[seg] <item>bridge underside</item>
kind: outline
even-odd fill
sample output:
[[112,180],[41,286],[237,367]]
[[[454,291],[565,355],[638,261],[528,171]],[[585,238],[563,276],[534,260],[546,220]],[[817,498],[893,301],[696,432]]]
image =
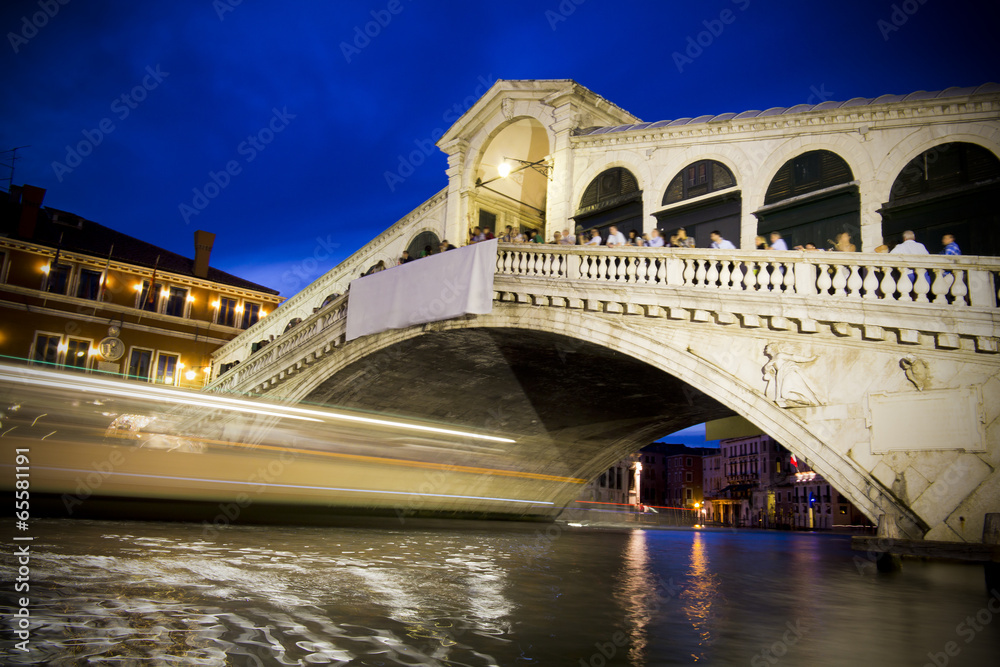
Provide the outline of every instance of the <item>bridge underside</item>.
[[[520,329],[482,328],[428,332],[378,351],[341,369],[306,396],[303,402],[353,408],[440,421],[501,434],[517,440],[492,462],[497,465],[515,464],[530,472],[589,478],[625,454],[633,452],[657,438],[692,425],[733,414],[730,409],[665,372],[625,354],[595,344],[557,334]],[[491,454],[484,454],[479,464],[490,463]]]

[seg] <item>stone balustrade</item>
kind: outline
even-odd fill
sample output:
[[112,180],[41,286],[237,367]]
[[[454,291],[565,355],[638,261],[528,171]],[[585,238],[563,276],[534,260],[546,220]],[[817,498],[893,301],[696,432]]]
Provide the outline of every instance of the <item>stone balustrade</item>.
[[[977,352],[997,353],[997,312],[1000,259],[975,256],[924,256],[857,253],[584,247],[541,244],[500,244],[496,266],[496,300],[654,316],[748,326],[813,333],[818,331],[816,319],[822,319],[835,336],[850,336],[850,327],[860,327],[862,340],[886,340],[885,331],[895,328],[900,343],[918,344],[924,331],[940,349],[960,349],[960,337],[967,337]],[[208,385],[208,391],[261,392],[295,374],[344,343],[348,299],[346,294],[333,301]],[[663,306],[657,295],[669,293],[671,306]]]
[[773,295],[796,295],[827,299],[872,300],[956,307],[995,308],[998,302],[1000,260],[990,257],[967,257],[788,251],[751,251],[684,249],[620,248],[517,244],[502,244],[498,252],[497,275],[577,281],[611,285],[660,286],[706,290],[769,293]]

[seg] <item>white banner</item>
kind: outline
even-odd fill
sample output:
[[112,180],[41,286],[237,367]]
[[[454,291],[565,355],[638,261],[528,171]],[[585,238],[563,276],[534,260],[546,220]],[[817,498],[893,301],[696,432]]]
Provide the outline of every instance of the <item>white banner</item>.
[[349,340],[390,329],[400,329],[424,323],[449,319],[468,314],[487,314],[492,311],[494,274],[497,258],[498,240],[494,239],[423,258],[354,280],[350,285],[345,339]]

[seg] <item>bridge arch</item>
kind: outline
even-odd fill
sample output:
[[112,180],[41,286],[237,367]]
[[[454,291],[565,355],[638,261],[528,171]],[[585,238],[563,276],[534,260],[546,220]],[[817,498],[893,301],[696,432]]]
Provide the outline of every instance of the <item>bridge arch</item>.
[[[568,475],[585,478],[595,476],[611,462],[661,436],[688,425],[734,412],[743,415],[807,462],[872,520],[883,514],[891,516],[905,533],[918,538],[924,530],[920,521],[884,487],[824,441],[794,409],[780,408],[755,388],[735,378],[727,367],[738,362],[723,349],[715,360],[706,359],[661,331],[657,336],[595,313],[562,308],[557,318],[527,304],[498,303],[492,314],[385,332],[351,342],[312,366],[310,372],[291,378],[281,390],[284,400],[341,403],[345,397],[376,410],[391,407],[397,393],[387,399],[377,383],[399,388],[400,376],[392,370],[419,361],[419,345],[438,351],[462,349],[462,357],[432,359],[435,370],[453,366],[463,373],[490,367],[489,351],[476,346],[475,332],[509,341],[528,336],[527,347],[551,346],[546,358],[551,360],[560,353],[582,356],[565,372],[584,372],[593,364],[610,363],[621,364],[610,377],[628,377],[628,373],[645,373],[644,379],[662,384],[680,395],[670,419],[654,414],[640,420],[632,414],[617,415],[618,420],[603,425],[601,446],[584,431],[575,432],[580,440],[553,439],[554,449],[582,449],[589,441],[590,453]],[[456,390],[450,399],[464,401],[449,412],[446,419],[481,427],[489,405],[476,405],[475,391],[450,379]],[[415,368],[410,377],[428,377],[426,369]],[[434,394],[425,386],[420,387],[422,395]],[[515,347],[499,348],[515,354]],[[396,413],[406,411],[396,404]],[[759,366],[767,360],[761,355]]]

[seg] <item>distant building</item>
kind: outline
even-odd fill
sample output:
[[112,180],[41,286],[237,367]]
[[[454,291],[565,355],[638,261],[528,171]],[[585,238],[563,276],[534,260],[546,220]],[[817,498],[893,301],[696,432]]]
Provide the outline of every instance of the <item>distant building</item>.
[[632,505],[636,504],[635,493],[636,464],[640,456],[636,454],[617,461],[605,471],[585,485],[577,499],[585,503],[605,503],[619,505]]
[[45,189],[25,185],[0,194],[0,355],[9,360],[89,372],[101,371],[153,383],[200,389],[211,376],[211,353],[275,309],[282,300],[276,291],[208,266],[215,234],[195,231],[195,257],[190,259],[67,212],[42,206]]

